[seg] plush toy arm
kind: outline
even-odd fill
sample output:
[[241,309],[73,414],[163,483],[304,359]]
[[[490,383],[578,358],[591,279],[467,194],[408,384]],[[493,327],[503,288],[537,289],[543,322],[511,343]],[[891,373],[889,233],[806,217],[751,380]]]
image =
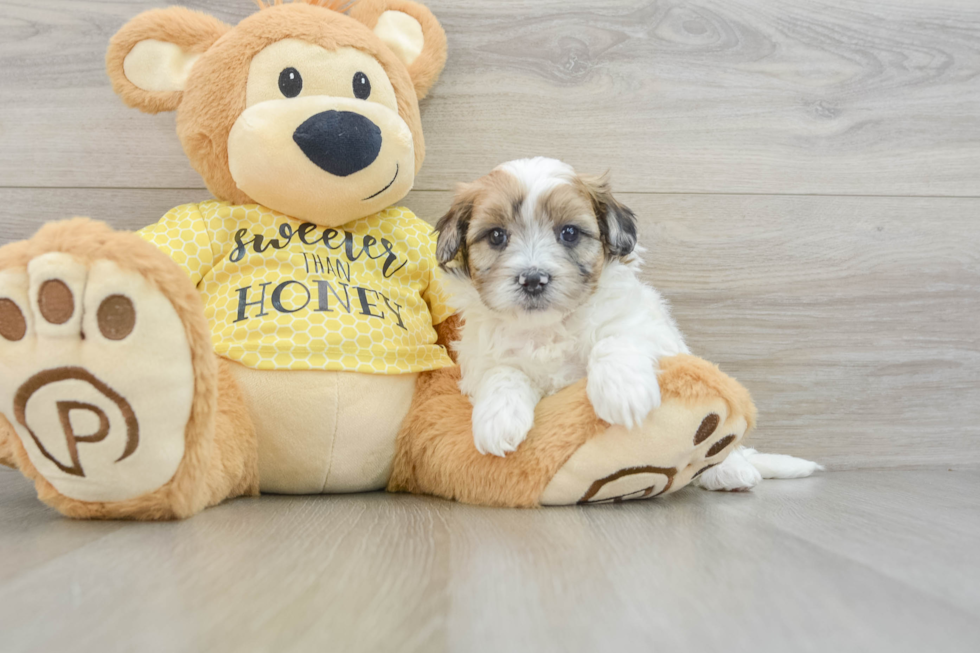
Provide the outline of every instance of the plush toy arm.
[[190,204],[173,208],[160,221],[137,232],[137,235],[154,245],[182,267],[196,286],[214,265],[214,257],[211,246],[211,239],[207,225],[196,204]]
[[[429,309],[433,325],[438,325],[455,315],[455,309],[450,306],[448,297],[442,277],[442,272],[435,262],[434,251],[432,255],[432,266],[428,284],[422,295]],[[432,246],[434,250],[434,241]]]

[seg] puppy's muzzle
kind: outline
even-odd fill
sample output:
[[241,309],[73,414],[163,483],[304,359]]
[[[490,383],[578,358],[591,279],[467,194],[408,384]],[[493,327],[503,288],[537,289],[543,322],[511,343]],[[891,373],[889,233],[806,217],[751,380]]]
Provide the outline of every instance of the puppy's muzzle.
[[310,117],[294,131],[293,139],[307,157],[320,168],[338,177],[345,177],[365,169],[377,159],[382,147],[382,133],[380,128],[368,118],[358,113],[347,111],[328,110]]
[[550,275],[539,270],[533,269],[521,273],[518,277],[518,283],[524,293],[533,297],[539,296],[545,291],[550,279]]

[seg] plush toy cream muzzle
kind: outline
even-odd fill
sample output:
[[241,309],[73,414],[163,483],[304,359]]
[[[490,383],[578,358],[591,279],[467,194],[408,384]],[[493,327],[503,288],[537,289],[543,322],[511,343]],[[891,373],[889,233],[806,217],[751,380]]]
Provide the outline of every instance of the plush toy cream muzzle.
[[82,218],[46,225],[31,239],[0,248],[0,460],[34,480],[41,499],[67,515],[82,518],[172,519],[186,517],[231,497],[264,493],[323,493],[374,490],[411,491],[488,505],[519,506],[617,501],[669,494],[727,455],[754,423],[755,410],[746,390],[705,361],[683,356],[661,361],[662,406],[633,431],[598,420],[586,397],[583,381],[541,402],[528,440],[506,458],[479,455],[472,442],[470,402],[458,392],[459,374],[447,350],[459,322],[443,299],[431,227],[397,204],[409,191],[424,159],[424,144],[418,104],[444,68],[447,40],[428,9],[408,0],[360,0],[352,4],[312,0],[263,7],[234,27],[185,8],[154,10],[133,18],[111,41],[106,63],[114,88],[126,103],[147,112],[177,111],[177,136],[217,200],[176,207],[158,222],[133,235]]

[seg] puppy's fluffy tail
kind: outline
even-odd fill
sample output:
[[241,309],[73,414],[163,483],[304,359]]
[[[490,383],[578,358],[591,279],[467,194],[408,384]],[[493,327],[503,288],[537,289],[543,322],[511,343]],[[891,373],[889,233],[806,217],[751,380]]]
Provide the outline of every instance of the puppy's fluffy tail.
[[787,455],[761,453],[749,448],[745,448],[740,451],[744,457],[752,466],[756,468],[764,479],[788,479],[808,477],[816,471],[826,469],[821,465],[815,462]]

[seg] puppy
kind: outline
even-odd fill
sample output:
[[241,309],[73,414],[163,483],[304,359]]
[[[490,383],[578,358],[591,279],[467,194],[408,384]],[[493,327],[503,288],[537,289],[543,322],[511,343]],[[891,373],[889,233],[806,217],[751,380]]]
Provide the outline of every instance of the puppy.
[[632,428],[661,403],[656,371],[658,358],[689,352],[662,296],[639,280],[635,215],[612,196],[607,179],[578,175],[570,166],[552,159],[538,158],[508,162],[474,183],[461,188],[449,213],[438,224],[437,258],[448,273],[447,286],[464,318],[461,341],[455,344],[462,372],[461,390],[473,400],[474,442],[479,451],[501,456],[516,449],[533,425],[536,402],[587,375],[587,394],[599,418]]
[[[465,318],[460,341],[454,343],[462,373],[460,388],[473,402],[473,434],[477,450],[502,457],[518,447],[533,425],[535,406],[541,398],[587,376],[587,394],[597,415],[608,423],[634,427],[662,402],[656,373],[659,358],[690,352],[661,295],[637,277],[640,264],[635,215],[612,196],[607,178],[580,175],[559,160],[536,158],[507,162],[475,182],[460,187],[449,212],[438,222],[437,258],[446,275],[452,302]],[[752,462],[753,450],[738,448],[723,463],[706,471],[696,482],[702,487],[715,490],[743,490],[755,486],[763,477]],[[804,477],[820,466],[791,457],[757,454],[773,477]]]

